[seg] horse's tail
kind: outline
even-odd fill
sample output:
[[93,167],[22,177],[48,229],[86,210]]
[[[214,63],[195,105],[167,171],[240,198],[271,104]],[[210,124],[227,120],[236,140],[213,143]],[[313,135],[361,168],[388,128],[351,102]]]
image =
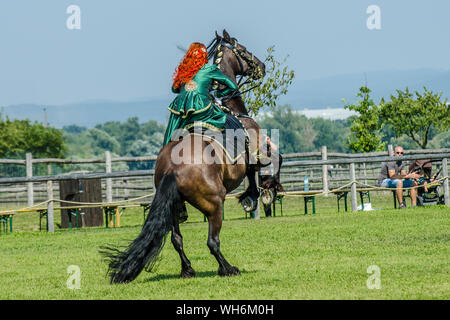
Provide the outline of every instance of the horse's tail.
[[123,251],[110,247],[103,247],[101,253],[109,259],[109,267],[110,283],[124,283],[133,281],[145,267],[147,271],[150,271],[157,260],[158,256],[164,245],[166,235],[171,229],[175,216],[180,210],[182,203],[176,179],[174,174],[170,173],[163,177],[157,189],[148,215],[144,224],[141,232],[135,240]]

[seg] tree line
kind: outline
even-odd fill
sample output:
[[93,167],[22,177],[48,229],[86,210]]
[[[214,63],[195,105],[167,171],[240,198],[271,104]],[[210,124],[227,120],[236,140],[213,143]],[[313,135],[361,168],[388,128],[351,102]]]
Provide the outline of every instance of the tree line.
[[350,135],[348,139],[348,147],[354,152],[367,152],[385,150],[386,143],[399,144],[410,149],[446,148],[450,147],[450,105],[447,100],[442,98],[442,92],[434,93],[425,87],[423,92],[416,91],[410,92],[408,88],[401,90],[397,89],[395,94],[391,94],[388,102],[383,97],[377,105],[370,97],[371,90],[366,87],[361,87],[357,95],[360,99],[355,105],[347,104],[345,108],[356,112],[358,114],[351,118]]
[[[90,129],[74,125],[62,128],[67,150],[67,156],[73,158],[90,158],[103,156],[105,150],[110,150],[113,156],[138,156],[157,155],[161,147],[166,126],[152,120],[144,123],[139,123],[138,118],[134,117],[122,122],[107,122]],[[278,129],[280,136],[280,150],[285,153],[320,150],[321,146],[327,145],[329,151],[347,152],[346,139],[350,132],[350,120],[332,120],[320,118],[309,118],[295,111],[288,105],[283,105],[275,109],[272,113],[262,116],[258,122],[263,128],[268,129],[268,134],[273,129]]]

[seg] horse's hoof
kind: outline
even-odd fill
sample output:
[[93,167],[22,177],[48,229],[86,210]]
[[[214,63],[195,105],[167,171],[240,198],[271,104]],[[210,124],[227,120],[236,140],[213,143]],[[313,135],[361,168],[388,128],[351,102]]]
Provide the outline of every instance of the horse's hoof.
[[218,273],[219,276],[231,276],[240,275],[240,272],[238,268],[233,266],[231,266],[231,267],[227,269],[219,268]]
[[256,210],[257,205],[257,201],[256,201],[249,196],[244,199],[243,199],[241,203],[243,208],[246,212],[251,212]]
[[268,205],[272,204],[274,200],[274,194],[273,190],[269,189],[264,189],[262,192],[261,197],[262,203],[267,206]]
[[192,278],[196,276],[194,269],[190,268],[189,268],[182,270],[180,276],[182,278]]

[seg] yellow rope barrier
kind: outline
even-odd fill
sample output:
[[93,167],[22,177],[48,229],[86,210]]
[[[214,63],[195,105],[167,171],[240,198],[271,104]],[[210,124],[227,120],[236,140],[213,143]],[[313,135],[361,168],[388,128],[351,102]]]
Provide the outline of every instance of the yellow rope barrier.
[[[36,211],[41,209],[43,208],[36,208],[47,204],[52,200],[46,200],[46,201],[30,206],[18,209],[12,209],[1,211],[0,210],[0,214],[4,214],[17,213],[25,211]],[[32,209],[35,208],[34,210]]]
[[[113,202],[105,203],[95,203],[81,202],[69,201],[57,199],[50,199],[40,203],[36,204],[35,205],[17,209],[12,209],[1,211],[0,210],[0,214],[5,214],[25,212],[32,212],[40,210],[45,210],[48,208],[42,206],[47,204],[50,202],[55,202],[64,203],[68,204],[81,205],[81,209],[84,205],[90,206],[88,207],[94,208],[91,206],[102,207],[117,206],[120,204],[135,201],[146,198],[148,198],[154,195],[154,193],[150,194],[131,199],[117,201]],[[132,205],[136,205],[133,202]],[[69,209],[72,207],[66,207]]]
[[[307,191],[309,192],[302,191],[280,192],[279,191],[278,195],[289,196],[297,196],[301,197],[308,196],[320,196],[333,193],[343,192],[344,189],[354,184],[361,185],[367,188],[361,189],[357,189],[357,192],[366,191],[395,191],[395,188],[389,188],[373,186],[361,183],[355,180],[348,183],[338,188],[332,190],[326,191]],[[450,176],[446,176],[434,181],[431,183],[427,184],[427,188],[428,187],[436,186],[441,184],[440,182],[446,179],[450,179]],[[424,183],[420,185],[418,185],[411,187],[407,188],[403,188],[403,190],[409,190],[424,187]]]
[[150,194],[142,196],[135,198],[125,200],[121,200],[113,202],[105,203],[103,202],[99,203],[89,202],[91,203],[83,202],[79,202],[71,201],[56,199],[52,199],[52,201],[62,203],[73,204],[88,205],[92,204],[93,205],[110,206],[114,206],[120,203],[123,203],[135,201],[142,199],[147,198],[154,196],[155,193],[151,193],[153,194]]
[[[116,206],[119,204],[135,201],[153,196],[155,193],[150,194],[131,199],[123,200],[107,203],[93,203],[69,201],[57,199],[50,199],[40,203],[30,206],[18,209],[13,209],[0,211],[0,214],[6,214],[41,210],[45,210],[46,208],[41,206],[48,204],[50,202],[55,202],[79,205],[92,205],[100,207]],[[367,187],[364,189],[357,189],[357,192],[363,191],[394,191],[396,188],[389,188],[372,186],[359,182],[355,180],[335,189],[327,191],[312,191],[304,192],[306,191],[279,192],[278,195],[299,197],[312,196],[321,196],[323,195],[341,192],[353,184],[356,184]],[[429,187],[439,185],[441,181],[450,178],[450,176],[446,176],[426,185]],[[236,198],[244,192],[239,193],[233,194],[226,196],[226,199]],[[409,190],[424,187],[424,184],[407,188],[403,188],[403,190]],[[136,205],[134,202],[129,205]]]

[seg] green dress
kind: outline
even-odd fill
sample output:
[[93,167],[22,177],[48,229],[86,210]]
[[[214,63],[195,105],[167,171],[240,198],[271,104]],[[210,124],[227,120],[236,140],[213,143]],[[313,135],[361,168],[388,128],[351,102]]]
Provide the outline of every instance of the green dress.
[[178,94],[168,108],[171,112],[164,139],[164,145],[171,141],[172,134],[175,130],[183,128],[187,129],[195,123],[199,123],[203,127],[215,130],[219,130],[223,128],[226,120],[226,113],[214,104],[213,99],[210,93],[213,79],[226,86],[226,88],[216,92],[216,97],[223,97],[237,90],[238,86],[229,78],[223,74],[219,68],[215,65],[209,65],[205,64],[196,74],[193,79],[177,90],[172,87],[172,91]]

